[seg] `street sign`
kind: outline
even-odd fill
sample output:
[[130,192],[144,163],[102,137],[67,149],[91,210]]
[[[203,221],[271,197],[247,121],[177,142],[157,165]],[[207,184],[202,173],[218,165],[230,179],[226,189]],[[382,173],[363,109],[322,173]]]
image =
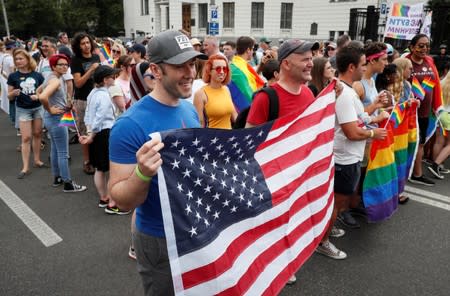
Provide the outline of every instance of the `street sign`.
[[218,12],[218,6],[216,5],[210,5],[210,22],[218,22],[218,17],[219,19]]
[[209,22],[209,35],[213,35],[212,36],[220,34],[219,33],[219,23],[215,22],[211,22],[210,24]]

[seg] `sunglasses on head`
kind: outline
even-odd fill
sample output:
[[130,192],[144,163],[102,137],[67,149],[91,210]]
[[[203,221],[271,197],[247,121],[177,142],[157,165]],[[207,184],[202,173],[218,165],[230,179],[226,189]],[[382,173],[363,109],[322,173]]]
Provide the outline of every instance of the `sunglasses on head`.
[[218,67],[214,67],[213,70],[214,70],[218,73],[228,73],[229,70],[227,66],[216,66]]

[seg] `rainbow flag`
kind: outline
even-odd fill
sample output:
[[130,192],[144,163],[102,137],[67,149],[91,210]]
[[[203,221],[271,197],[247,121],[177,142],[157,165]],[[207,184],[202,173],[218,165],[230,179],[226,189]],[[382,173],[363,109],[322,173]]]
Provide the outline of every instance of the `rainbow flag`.
[[233,101],[235,107],[238,112],[250,106],[252,99],[253,93],[264,85],[264,82],[259,76],[256,72],[244,59],[239,56],[235,56],[232,61],[230,65],[231,72],[232,74],[231,81],[228,86],[230,90]]
[[100,51],[104,57],[108,62],[109,64],[113,64],[114,61],[113,60],[110,49],[104,45],[103,45],[101,46],[100,47]]
[[397,128],[403,120],[404,117],[406,112],[406,108],[408,103],[406,100],[405,102],[396,104],[393,110],[392,109],[391,120],[392,120],[394,124],[394,128]]
[[392,10],[392,16],[408,17],[408,15],[410,7],[399,3],[393,3]]
[[421,100],[423,100],[425,96],[425,91],[420,83],[415,76],[414,78],[413,76],[412,83],[412,91],[414,95],[414,96]]
[[69,112],[64,113],[59,122],[58,126],[63,126],[76,127],[76,124],[75,119],[73,115],[72,111],[67,111]]
[[430,78],[432,77],[426,77],[422,82],[422,88],[427,92],[432,92],[433,89],[435,85],[435,82]]
[[[395,122],[390,120],[386,127],[389,136],[384,140],[373,140],[370,149],[367,170],[363,185],[363,201],[366,209],[368,222],[379,222],[389,218],[397,211],[399,193],[403,193],[405,184],[410,175],[417,148],[417,122],[416,118],[417,110],[417,104],[413,103],[409,108],[407,104],[403,110],[403,116],[395,129]],[[382,122],[380,126],[385,125]]]
[[37,39],[32,39],[31,44],[31,51],[33,51],[37,49],[38,41]]

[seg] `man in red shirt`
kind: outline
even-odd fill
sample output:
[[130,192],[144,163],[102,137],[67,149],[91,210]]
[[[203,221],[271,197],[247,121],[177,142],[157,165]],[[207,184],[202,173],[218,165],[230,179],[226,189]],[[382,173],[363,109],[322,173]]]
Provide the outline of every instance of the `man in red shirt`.
[[[279,109],[278,116],[281,117],[295,111],[300,112],[304,110],[315,99],[313,94],[307,86],[306,83],[312,79],[311,74],[311,70],[313,66],[312,56],[312,51],[319,48],[319,42],[310,42],[294,39],[283,42],[278,51],[278,60],[280,64],[279,81],[271,86],[277,92],[279,103]],[[269,117],[269,102],[268,95],[264,92],[260,92],[254,97],[247,119],[246,127],[252,127],[263,123],[267,121]]]

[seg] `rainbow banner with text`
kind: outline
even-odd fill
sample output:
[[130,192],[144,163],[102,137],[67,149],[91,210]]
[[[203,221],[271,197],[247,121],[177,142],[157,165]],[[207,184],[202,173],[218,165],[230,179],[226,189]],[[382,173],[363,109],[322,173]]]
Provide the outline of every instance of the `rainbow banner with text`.
[[419,31],[423,22],[424,16],[424,3],[420,3],[412,5],[406,5],[399,3],[392,3],[386,23],[384,34],[384,38],[403,39],[407,40],[411,40]]

